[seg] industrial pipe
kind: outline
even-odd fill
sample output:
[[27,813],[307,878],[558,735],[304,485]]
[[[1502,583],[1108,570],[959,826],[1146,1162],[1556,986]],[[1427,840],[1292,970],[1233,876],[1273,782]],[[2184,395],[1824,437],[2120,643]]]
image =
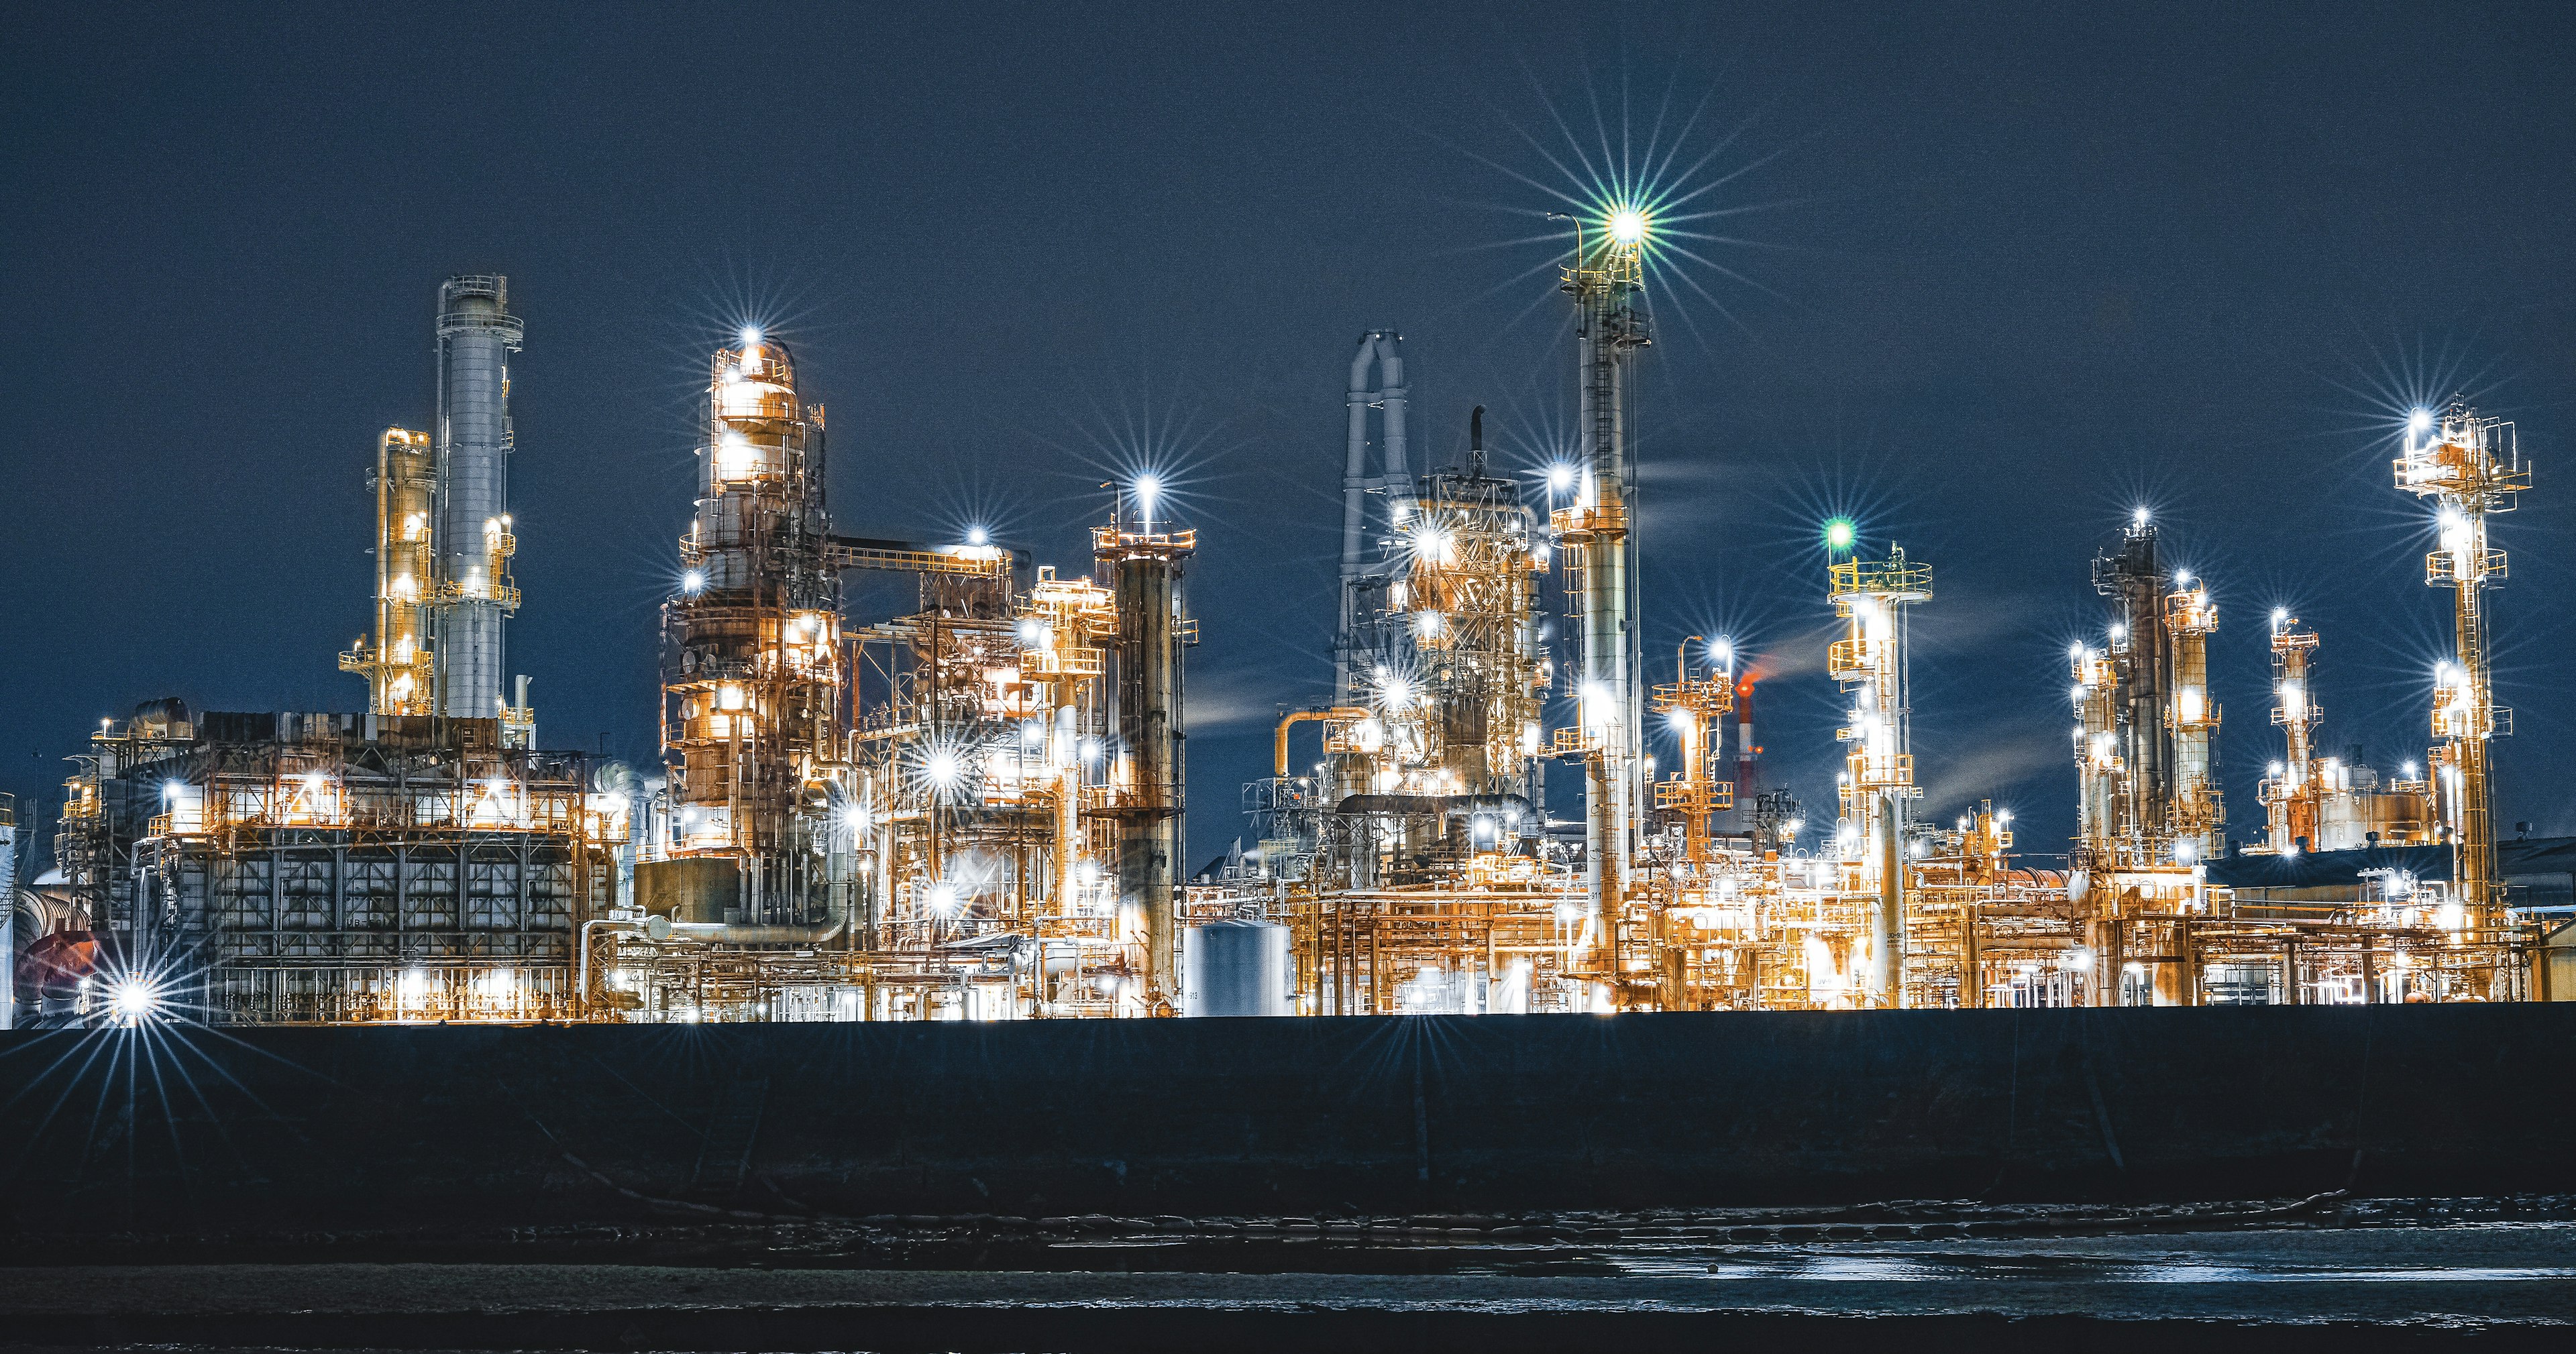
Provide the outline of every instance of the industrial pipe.
[[662,935],[652,937],[658,940],[669,934],[669,923],[662,918],[648,918],[640,921],[628,919],[592,918],[582,923],[578,944],[576,998],[577,1007],[587,1007],[589,1003],[588,974],[592,933],[595,928],[603,926],[636,927],[652,935],[654,921],[664,921]]
[[744,945],[822,945],[838,937],[848,924],[845,909],[837,920],[811,926],[682,922],[672,922],[672,934],[680,938],[712,943]]
[[651,939],[677,938],[707,943],[743,945],[823,945],[840,936],[849,925],[846,891],[826,890],[828,913],[826,922],[808,926],[681,922],[654,916],[639,920],[596,918],[583,922],[577,972],[577,992],[583,1006],[589,1003],[588,976],[591,930],[599,926],[632,927],[643,930]]
[[1381,385],[1377,395],[1385,410],[1385,431],[1382,473],[1391,492],[1400,491],[1410,480],[1408,460],[1406,418],[1408,391],[1404,384],[1403,360],[1398,347],[1401,337],[1390,330],[1375,335],[1374,345],[1379,360]]
[[1367,718],[1369,712],[1364,708],[1336,706],[1331,708],[1294,711],[1285,715],[1277,727],[1275,738],[1275,777],[1286,778],[1289,768],[1289,732],[1292,725],[1303,722]]
[[1346,816],[1386,815],[1413,816],[1439,816],[1448,819],[1483,811],[1516,808],[1536,820],[1536,811],[1528,799],[1518,795],[1477,794],[1447,795],[1356,794],[1345,797],[1335,805],[1334,814]]

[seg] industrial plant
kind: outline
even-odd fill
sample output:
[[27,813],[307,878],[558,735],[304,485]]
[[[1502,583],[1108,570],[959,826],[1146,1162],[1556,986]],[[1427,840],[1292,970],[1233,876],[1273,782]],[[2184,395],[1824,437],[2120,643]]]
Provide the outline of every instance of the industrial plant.
[[[368,690],[359,713],[200,711],[160,698],[96,729],[65,790],[47,877],[11,883],[20,815],[0,800],[0,874],[28,919],[5,1014],[22,1024],[865,1021],[2515,1001],[2576,998],[2576,949],[2516,901],[2491,802],[2491,744],[2512,728],[2492,689],[2487,591],[2507,567],[2489,527],[2532,483],[2510,426],[2459,404],[2415,414],[2394,466],[2394,491],[2431,502],[2441,529],[2425,578],[2455,601],[2424,760],[2376,769],[2321,742],[2320,635],[2284,611],[2268,617],[2274,696],[2252,846],[2230,850],[2208,646],[2222,619],[2207,580],[2173,567],[2142,509],[2091,563],[2104,623],[2066,653],[2070,726],[2079,831],[2045,868],[2016,863],[2012,816],[1990,804],[1935,822],[1913,746],[1911,618],[1937,601],[1934,560],[1866,551],[1849,521],[1828,522],[1813,604],[1835,622],[1822,662],[1846,698],[1836,799],[1811,813],[1783,788],[1757,786],[1753,674],[1723,637],[1650,652],[1641,642],[1632,369],[1649,342],[1643,212],[1618,208],[1582,224],[1558,282],[1574,319],[1575,454],[1533,476],[1490,461],[1479,408],[1454,464],[1413,464],[1402,337],[1368,331],[1349,364],[1340,548],[1328,703],[1282,713],[1270,776],[1242,788],[1254,847],[1197,879],[1186,868],[1188,654],[1200,634],[1183,582],[1202,542],[1155,477],[1103,486],[1085,559],[1041,563],[1004,543],[837,535],[827,495],[826,416],[780,338],[747,328],[709,356],[691,499],[659,634],[659,762],[643,767],[542,747],[525,677],[511,679],[510,358],[524,338],[503,277],[454,276],[437,291],[437,398],[427,431],[389,427],[375,445],[372,626],[339,660]],[[902,614],[857,614],[843,584],[856,571],[906,575],[914,600]]]

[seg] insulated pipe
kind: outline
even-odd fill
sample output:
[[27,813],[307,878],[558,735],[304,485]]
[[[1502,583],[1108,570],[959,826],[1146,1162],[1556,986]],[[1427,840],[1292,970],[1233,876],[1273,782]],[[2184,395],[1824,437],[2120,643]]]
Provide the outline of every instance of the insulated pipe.
[[[821,945],[837,938],[847,925],[847,917],[844,911],[840,918],[818,925],[804,926],[679,922],[671,924],[674,937],[714,943],[742,945]],[[836,903],[834,911],[843,911]]]
[[779,925],[688,922],[672,921],[670,931],[675,937],[714,943],[741,945],[822,945],[840,936],[850,924],[850,899],[848,890],[825,889],[826,921],[811,925]]
[[1334,707],[1327,709],[1293,711],[1284,716],[1277,726],[1275,737],[1275,778],[1287,778],[1289,769],[1289,736],[1291,727],[1296,723],[1305,722],[1368,718],[1369,711],[1356,707]]
[[1408,392],[1404,384],[1403,360],[1398,347],[1400,336],[1388,330],[1375,336],[1375,346],[1380,362],[1380,397],[1385,411],[1384,475],[1391,493],[1402,492],[1410,480],[1407,445],[1406,416]]
[[[877,949],[881,939],[879,931],[888,901],[894,896],[894,872],[898,835],[895,813],[881,811],[875,818],[876,841],[872,864],[872,882],[866,905],[862,948],[872,951]],[[879,786],[873,802],[889,806],[894,803],[890,775],[888,782]]]
[[1335,805],[1333,813],[1344,816],[1387,815],[1425,816],[1437,815],[1449,819],[1490,810],[1517,809],[1537,822],[1537,811],[1526,797],[1512,794],[1447,795],[1443,796],[1389,794],[1354,794],[1344,798]]
[[588,983],[592,934],[595,928],[606,926],[625,928],[646,929],[649,923],[622,919],[594,918],[581,923],[577,964],[576,1009],[588,1007],[590,1001]]
[[[818,925],[800,926],[668,921],[667,932],[670,937],[708,943],[743,945],[823,945],[840,936],[849,926],[848,896],[846,890],[826,890],[828,920]],[[592,929],[603,926],[640,929],[651,935],[654,922],[663,920],[658,916],[642,920],[593,918],[582,924],[576,990],[580,1003],[588,1004],[588,973]]]

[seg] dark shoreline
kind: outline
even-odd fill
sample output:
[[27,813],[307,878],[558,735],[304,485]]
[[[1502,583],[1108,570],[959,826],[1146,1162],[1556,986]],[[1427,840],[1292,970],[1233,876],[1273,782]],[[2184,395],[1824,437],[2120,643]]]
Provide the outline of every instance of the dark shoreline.
[[2563,1150],[2576,1088],[2559,1070],[2576,1046],[2576,1004],[2192,1009],[863,1025],[58,1031],[0,1034],[0,1138],[13,1142],[0,1217],[16,1236],[387,1233],[468,1237],[511,1229],[930,1218],[1049,1219],[1464,1218],[1477,1227],[1525,1225],[1530,1214],[1921,1207],[1889,1199],[2150,1209],[2205,1201],[2576,1194],[2576,1157]]

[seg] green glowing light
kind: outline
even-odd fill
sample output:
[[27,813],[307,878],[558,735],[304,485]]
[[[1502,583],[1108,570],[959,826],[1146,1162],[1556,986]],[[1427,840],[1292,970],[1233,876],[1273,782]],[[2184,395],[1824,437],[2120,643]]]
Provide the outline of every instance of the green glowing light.
[[1847,550],[1853,547],[1855,539],[1855,528],[1848,519],[1836,518],[1828,521],[1824,528],[1824,541],[1830,550]]

